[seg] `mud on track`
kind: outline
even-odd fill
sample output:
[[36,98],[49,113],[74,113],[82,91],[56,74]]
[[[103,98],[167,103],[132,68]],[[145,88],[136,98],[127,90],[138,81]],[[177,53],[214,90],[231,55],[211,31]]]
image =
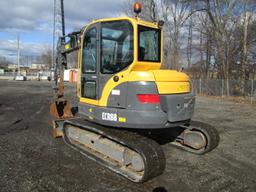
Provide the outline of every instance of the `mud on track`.
[[[167,160],[166,170],[163,175],[143,184],[134,184],[91,161],[82,156],[65,145],[61,139],[53,139],[51,135],[51,119],[49,113],[49,107],[52,97],[51,83],[45,82],[26,82],[0,81],[0,177],[0,191],[8,191],[12,192],[19,191],[52,191],[125,191],[131,192],[140,191],[166,191],[170,192],[175,191],[256,191],[256,107],[244,104],[237,104],[232,102],[202,97],[197,98],[197,104],[194,119],[215,125],[219,132],[221,141],[218,148],[210,153],[203,156],[199,156],[181,151],[167,144],[163,146]],[[70,95],[75,92],[74,86],[67,85],[67,90]]]

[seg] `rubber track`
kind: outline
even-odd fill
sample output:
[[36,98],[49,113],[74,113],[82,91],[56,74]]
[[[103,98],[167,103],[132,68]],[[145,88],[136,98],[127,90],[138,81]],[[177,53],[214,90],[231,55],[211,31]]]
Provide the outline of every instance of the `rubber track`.
[[209,152],[217,147],[220,139],[219,134],[215,127],[211,126],[211,125],[196,121],[191,121],[190,125],[188,126],[181,126],[183,127],[192,130],[199,131],[205,135],[207,142],[207,144],[205,148],[198,150],[196,150],[185,145],[180,144],[179,142],[175,142],[175,141],[171,143],[173,145],[184,150],[192,153],[201,155],[206,153]]
[[[134,182],[144,182],[163,173],[165,166],[165,156],[163,150],[160,145],[153,140],[133,132],[121,129],[111,128],[92,123],[82,118],[78,118],[76,119],[66,120],[63,125],[64,129],[64,138],[65,142],[89,158],[117,173],[125,177]],[[128,175],[124,175],[124,173],[119,170],[119,168],[112,165],[98,157],[70,143],[68,138],[66,137],[65,130],[65,126],[70,125],[96,133],[114,141],[135,151],[139,153],[143,158],[145,166],[144,173],[143,177],[139,180],[134,180]]]

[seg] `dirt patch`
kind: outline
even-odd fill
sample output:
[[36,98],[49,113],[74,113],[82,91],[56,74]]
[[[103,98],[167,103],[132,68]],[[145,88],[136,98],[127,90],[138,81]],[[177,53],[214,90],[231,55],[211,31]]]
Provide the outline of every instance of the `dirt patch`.
[[[49,105],[51,101],[51,84],[47,82],[24,82],[0,81],[0,87],[4,87],[0,92],[0,114],[0,160],[0,191],[22,191],[88,191],[92,192],[101,191],[132,192],[137,191],[141,192],[174,191],[241,191],[256,191],[256,148],[256,127],[256,108],[250,105],[232,102],[217,98],[198,97],[196,107],[194,119],[208,123],[216,127],[220,134],[220,143],[217,149],[203,156],[194,155],[172,147],[167,143],[163,146],[166,157],[166,168],[164,173],[160,176],[142,184],[135,184],[117,175],[93,162],[65,145],[61,139],[52,139],[51,126],[51,118],[49,114]],[[75,86],[67,84],[66,89],[69,98],[73,98],[75,94]],[[14,110],[1,110],[6,107]]]

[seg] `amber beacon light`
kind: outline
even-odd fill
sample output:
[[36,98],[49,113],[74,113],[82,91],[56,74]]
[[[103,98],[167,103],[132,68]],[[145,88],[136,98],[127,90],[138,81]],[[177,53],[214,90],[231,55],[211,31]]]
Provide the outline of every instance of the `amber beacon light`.
[[141,3],[137,2],[135,2],[133,8],[134,8],[134,12],[136,13],[137,16],[141,11],[141,6],[142,8]]

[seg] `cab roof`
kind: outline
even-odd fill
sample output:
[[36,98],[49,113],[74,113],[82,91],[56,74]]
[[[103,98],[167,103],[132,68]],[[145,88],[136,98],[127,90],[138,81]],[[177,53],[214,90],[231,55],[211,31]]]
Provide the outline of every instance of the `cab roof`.
[[141,25],[154,28],[159,29],[157,22],[151,22],[142,20],[138,17],[136,18],[132,18],[127,16],[123,16],[123,17],[110,18],[106,18],[102,19],[94,20],[90,23],[87,26],[97,23],[102,22],[117,21],[122,20],[126,20],[130,21],[133,25]]

